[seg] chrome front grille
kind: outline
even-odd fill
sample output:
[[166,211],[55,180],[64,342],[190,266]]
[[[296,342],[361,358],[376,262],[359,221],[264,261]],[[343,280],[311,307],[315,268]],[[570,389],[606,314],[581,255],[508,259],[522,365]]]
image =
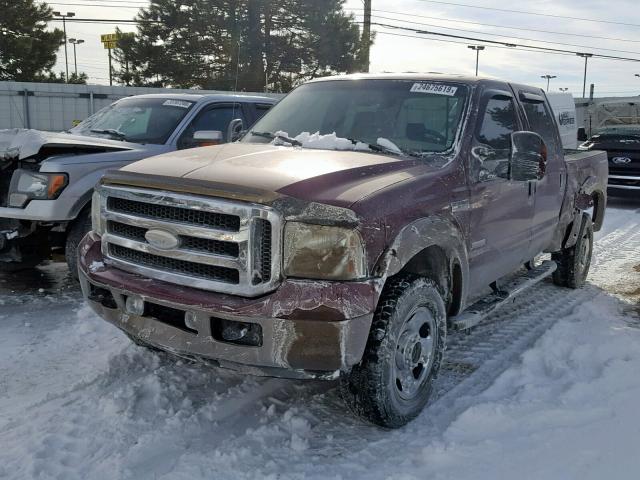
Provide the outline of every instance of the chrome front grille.
[[[102,249],[107,261],[121,269],[172,283],[241,296],[258,296],[276,288],[280,275],[282,221],[280,215],[270,207],[221,199],[134,188],[99,186],[100,199]],[[168,236],[177,245],[163,246],[154,243],[147,233],[152,230]]]

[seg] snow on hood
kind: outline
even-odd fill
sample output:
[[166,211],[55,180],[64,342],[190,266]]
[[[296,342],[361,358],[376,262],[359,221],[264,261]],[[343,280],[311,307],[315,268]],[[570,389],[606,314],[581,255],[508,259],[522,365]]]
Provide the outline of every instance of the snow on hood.
[[30,129],[6,129],[0,131],[0,160],[15,159],[22,160],[37,155],[44,146],[46,146],[65,151],[74,150],[84,147],[91,149],[99,148],[110,150],[126,150],[131,149],[121,142],[102,138],[81,136],[62,133],[47,132]]
[[[351,151],[372,151],[368,144],[361,142],[353,142],[346,138],[338,137],[335,132],[323,135],[318,132],[312,134],[309,132],[302,132],[292,139],[302,143],[301,148],[328,150]],[[377,138],[377,144],[391,151],[402,154],[401,149],[391,141],[385,138]],[[283,131],[279,131],[275,133],[276,137],[271,144],[278,146],[288,145],[290,144],[278,137],[289,137],[288,133]]]

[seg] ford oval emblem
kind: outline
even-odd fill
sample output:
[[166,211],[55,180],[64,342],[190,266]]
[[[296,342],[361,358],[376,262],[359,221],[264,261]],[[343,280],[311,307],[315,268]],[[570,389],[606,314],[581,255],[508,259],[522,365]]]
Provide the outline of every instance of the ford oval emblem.
[[179,246],[180,242],[179,238],[173,234],[169,232],[162,230],[152,229],[145,232],[145,238],[150,245],[158,249],[165,250],[169,250],[177,248]]
[[626,157],[614,157],[612,160],[613,163],[616,164],[620,165],[627,164],[631,163],[632,161],[630,158]]

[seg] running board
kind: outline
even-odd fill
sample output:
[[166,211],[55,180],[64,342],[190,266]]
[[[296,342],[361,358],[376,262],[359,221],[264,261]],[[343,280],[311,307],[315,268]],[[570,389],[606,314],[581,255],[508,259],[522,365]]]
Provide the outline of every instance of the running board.
[[513,278],[503,287],[491,294],[479,300],[460,314],[451,318],[451,323],[454,330],[466,330],[480,323],[484,318],[498,309],[519,294],[533,286],[552,274],[557,268],[557,264],[553,261],[544,261],[541,265],[520,274]]

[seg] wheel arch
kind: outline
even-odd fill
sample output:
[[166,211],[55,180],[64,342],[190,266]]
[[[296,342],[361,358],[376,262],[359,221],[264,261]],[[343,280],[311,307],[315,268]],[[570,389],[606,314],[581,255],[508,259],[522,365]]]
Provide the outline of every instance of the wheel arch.
[[431,279],[438,285],[445,301],[449,315],[455,315],[464,309],[466,301],[469,271],[467,250],[465,245],[463,232],[449,219],[437,216],[417,220],[404,227],[389,246],[379,260],[374,272],[385,279],[401,273],[411,273]]

